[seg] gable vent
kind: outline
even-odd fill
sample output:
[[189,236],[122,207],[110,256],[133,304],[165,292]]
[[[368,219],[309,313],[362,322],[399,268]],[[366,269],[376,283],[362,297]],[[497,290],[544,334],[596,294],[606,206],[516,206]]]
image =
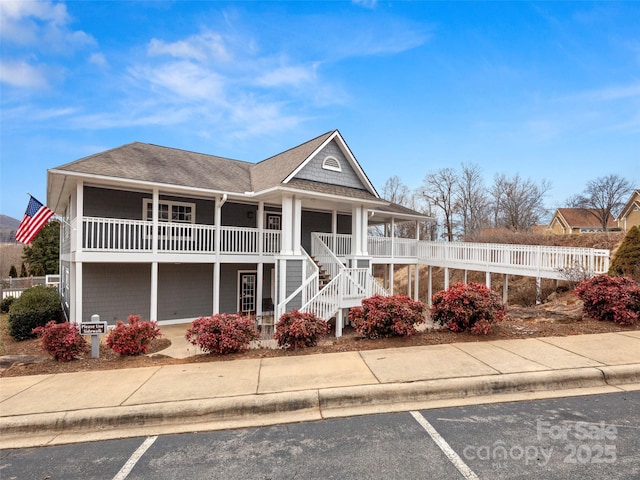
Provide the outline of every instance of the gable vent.
[[341,166],[339,160],[332,156],[327,156],[323,161],[322,168],[328,170],[339,172],[341,172]]

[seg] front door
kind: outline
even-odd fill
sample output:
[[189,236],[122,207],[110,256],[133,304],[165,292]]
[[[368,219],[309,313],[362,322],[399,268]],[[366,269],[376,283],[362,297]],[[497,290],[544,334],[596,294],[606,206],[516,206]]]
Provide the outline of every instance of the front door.
[[256,310],[256,285],[257,275],[255,271],[239,271],[239,279],[238,290],[239,294],[238,311],[244,315],[255,314]]

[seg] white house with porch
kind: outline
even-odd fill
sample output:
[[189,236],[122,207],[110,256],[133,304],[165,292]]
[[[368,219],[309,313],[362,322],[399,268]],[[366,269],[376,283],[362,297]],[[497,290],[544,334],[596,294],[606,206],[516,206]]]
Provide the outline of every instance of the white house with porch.
[[413,296],[417,298],[419,265],[556,278],[561,269],[579,262],[593,274],[608,269],[608,251],[510,245],[452,243],[369,236],[369,226],[431,220],[427,216],[381,199],[340,133],[336,129],[258,163],[253,163],[143,143],[132,143],[48,170],[47,205],[65,220],[61,229],[60,289],[69,320],[76,322],[88,321],[94,313],[111,324],[135,314],[162,324],[191,322],[195,318],[216,313],[255,314],[259,321],[271,320],[294,308],[313,312],[325,319],[336,318],[336,335],[341,335],[344,313],[370,295],[390,293],[371,275],[373,264],[414,266]]

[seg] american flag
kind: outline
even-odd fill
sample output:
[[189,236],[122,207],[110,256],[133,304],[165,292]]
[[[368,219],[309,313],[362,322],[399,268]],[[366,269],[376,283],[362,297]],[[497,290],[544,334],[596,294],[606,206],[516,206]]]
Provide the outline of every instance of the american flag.
[[30,200],[24,216],[18,228],[16,235],[16,241],[29,245],[33,239],[41,229],[54,214],[54,212],[52,211],[32,196],[30,196]]

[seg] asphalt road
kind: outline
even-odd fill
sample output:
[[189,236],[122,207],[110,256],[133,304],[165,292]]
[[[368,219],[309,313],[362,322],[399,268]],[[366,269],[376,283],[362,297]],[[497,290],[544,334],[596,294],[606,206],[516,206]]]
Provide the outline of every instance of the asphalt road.
[[564,479],[586,478],[640,479],[640,392],[613,394],[472,406],[326,420],[317,422],[213,432],[138,438],[38,448],[3,450],[0,455],[0,478],[38,480],[223,479],[227,480],[328,479]]

